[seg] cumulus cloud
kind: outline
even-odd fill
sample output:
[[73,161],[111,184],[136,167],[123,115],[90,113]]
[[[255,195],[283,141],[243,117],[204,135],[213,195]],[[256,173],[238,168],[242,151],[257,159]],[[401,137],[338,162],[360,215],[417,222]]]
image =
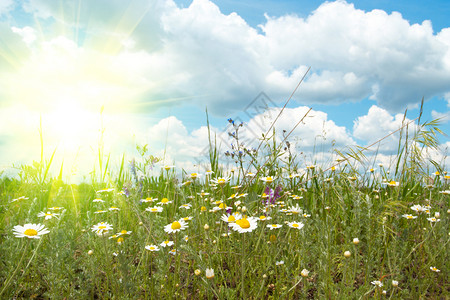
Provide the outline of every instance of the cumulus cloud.
[[[153,66],[162,71],[159,78],[166,84],[166,90],[148,90],[144,98],[186,98],[203,107],[207,102],[211,111],[218,113],[239,108],[243,100],[252,99],[260,90],[265,90],[276,99],[285,98],[293,89],[306,70],[306,66],[312,66],[312,70],[296,99],[302,103],[339,103],[347,101],[358,101],[368,96],[377,101],[378,105],[394,112],[418,103],[422,97],[441,96],[450,89],[450,29],[444,29],[437,34],[433,33],[431,22],[426,20],[421,24],[411,24],[396,12],[389,14],[381,10],[363,11],[344,1],[326,2],[320,6],[305,19],[291,14],[275,18],[268,16],[266,22],[260,25],[261,33],[250,26],[235,12],[225,16],[215,4],[207,0],[194,0],[188,8],[179,8],[171,1],[135,1],[131,4],[126,4],[122,1],[108,1],[108,5],[100,1],[78,4],[74,2],[64,2],[63,9],[52,0],[28,0],[24,5],[27,11],[45,19],[52,18],[68,26],[77,27],[84,31],[87,42],[97,40],[97,46],[115,48],[118,52],[126,50],[138,52],[151,58],[138,73],[140,77],[154,79]],[[107,36],[107,40],[99,38],[104,42],[99,44],[98,39],[100,35]]]

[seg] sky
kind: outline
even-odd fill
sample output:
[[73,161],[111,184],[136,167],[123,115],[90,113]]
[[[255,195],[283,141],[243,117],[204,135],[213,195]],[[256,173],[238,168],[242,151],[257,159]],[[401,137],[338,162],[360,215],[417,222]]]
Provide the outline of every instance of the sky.
[[[206,109],[212,130],[217,136],[223,152],[230,149],[228,117],[245,123],[240,134],[249,147],[256,145],[257,140],[269,127],[284,105],[289,101],[275,125],[277,139],[282,140],[282,130],[291,131],[307,112],[306,117],[289,138],[303,165],[317,162],[330,163],[333,149],[341,150],[349,146],[367,146],[400,127],[407,109],[406,121],[417,118],[422,97],[424,101],[422,122],[441,118],[441,130],[449,134],[450,79],[450,3],[446,1],[285,1],[133,0],[60,1],[50,0],[0,0],[0,167],[7,169],[40,160],[41,131],[47,160],[55,150],[54,167],[63,165],[67,176],[85,176],[94,168],[99,147],[111,155],[113,163],[119,164],[123,153],[128,161],[137,156],[135,146],[148,144],[150,153],[163,159],[162,164],[175,164],[189,172],[200,169],[208,142]],[[389,164],[397,144],[395,135],[376,145],[377,162]],[[448,165],[447,155],[450,144],[448,136],[439,136],[440,149],[429,153],[432,159]],[[298,84],[304,76],[303,81],[290,99]]]

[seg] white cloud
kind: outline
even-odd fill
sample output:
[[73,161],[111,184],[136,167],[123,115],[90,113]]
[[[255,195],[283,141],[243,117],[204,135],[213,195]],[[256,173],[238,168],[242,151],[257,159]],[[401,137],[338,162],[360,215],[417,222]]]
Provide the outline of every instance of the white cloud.
[[445,112],[445,113],[432,110],[431,115],[433,119],[440,119],[440,120],[442,123],[446,123],[450,121],[450,111]]
[[236,12],[224,16],[215,4],[207,0],[194,0],[188,8],[179,8],[171,1],[135,1],[130,4],[119,0],[82,3],[70,2],[59,3],[49,0],[28,0],[24,5],[27,11],[45,19],[52,18],[65,26],[78,29],[79,35],[84,32],[84,47],[107,50],[109,54],[126,52],[127,56],[120,59],[144,58],[132,78],[152,86],[155,82],[163,83],[164,87],[150,88],[139,96],[143,99],[185,99],[203,107],[207,104],[211,112],[223,115],[242,106],[242,100],[249,101],[263,89],[274,99],[284,98],[291,93],[308,66],[312,66],[312,71],[295,98],[303,104],[312,103],[339,103],[347,101],[357,101],[367,97],[377,100],[378,105],[394,112],[417,104],[422,97],[441,96],[450,90],[450,29],[444,29],[437,34],[433,33],[431,22],[425,21],[421,24],[411,24],[396,12],[389,14],[381,10],[365,12],[344,1],[325,2],[306,18],[289,15],[274,18],[267,16],[267,21],[260,25],[262,33],[251,27]]

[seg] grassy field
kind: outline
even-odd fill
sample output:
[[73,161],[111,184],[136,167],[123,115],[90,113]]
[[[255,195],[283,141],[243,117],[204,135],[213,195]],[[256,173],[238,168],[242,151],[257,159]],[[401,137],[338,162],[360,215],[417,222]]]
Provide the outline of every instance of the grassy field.
[[[142,147],[138,148],[144,160],[131,162],[130,169],[125,159],[114,168],[101,150],[89,183],[68,184],[48,172],[51,159],[20,168],[19,178],[2,176],[0,180],[0,298],[67,299],[119,298],[124,299],[366,299],[447,299],[450,295],[449,278],[449,178],[443,165],[426,159],[426,149],[436,147],[438,130],[434,122],[419,125],[413,136],[400,129],[398,150],[390,165],[378,165],[376,155],[369,156],[365,148],[337,152],[340,160],[308,165],[301,157],[292,155],[288,143],[266,137],[258,149],[244,149],[239,143],[239,125],[234,124],[234,148],[222,156],[211,142],[209,163],[197,173],[187,174],[175,166],[163,166]],[[228,159],[236,166],[231,170],[222,169],[221,159]],[[145,176],[150,167],[161,169],[157,176]]]

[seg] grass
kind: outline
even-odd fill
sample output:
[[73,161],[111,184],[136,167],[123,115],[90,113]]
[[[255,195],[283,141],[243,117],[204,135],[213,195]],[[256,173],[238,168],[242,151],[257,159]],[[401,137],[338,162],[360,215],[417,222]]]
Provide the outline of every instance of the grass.
[[[275,140],[275,132],[266,133],[257,149],[245,149],[239,142],[239,124],[233,124],[235,138],[234,149],[226,155],[236,166],[233,171],[222,169],[214,137],[210,134],[210,165],[206,167],[215,173],[194,178],[185,173],[182,182],[175,168],[164,169],[156,176],[139,176],[138,172],[158,164],[158,158],[148,155],[148,147],[139,147],[138,151],[143,158],[141,163],[133,161],[128,171],[124,155],[116,173],[112,172],[110,156],[105,154],[99,142],[98,166],[94,167],[91,183],[67,184],[59,177],[52,178],[48,172],[52,159],[46,161],[42,154],[40,163],[22,167],[19,178],[0,177],[0,283],[0,298],[75,299],[119,298],[128,299],[178,298],[183,299],[382,299],[443,299],[449,297],[448,269],[449,265],[448,244],[449,177],[444,171],[446,167],[426,158],[426,149],[437,147],[438,122],[418,124],[412,136],[407,129],[411,124],[405,124],[399,130],[399,144],[397,153],[390,166],[375,166],[376,154],[369,156],[366,149],[349,149],[339,152],[340,163],[331,162],[307,167],[290,149],[289,134],[281,141]],[[257,228],[250,232],[240,233],[232,229],[220,218],[228,212],[258,218]],[[12,227],[27,223],[42,223],[51,231],[39,239],[15,238]],[[187,216],[187,229],[168,234],[163,227]],[[92,231],[92,227],[101,222],[106,222],[114,228],[101,236]],[[48,220],[37,216],[39,212],[53,212],[61,215]],[[288,222],[303,223],[302,229],[288,227]],[[225,184],[213,184],[210,180],[223,176]],[[162,212],[148,212],[147,207],[163,207]],[[145,245],[157,245],[160,251],[147,251]],[[410,208],[418,204],[425,211],[417,213]],[[214,270],[214,276],[207,279],[205,271],[210,268]],[[171,247],[159,246],[163,241],[174,241]],[[256,177],[244,176],[251,169],[255,169]],[[268,224],[280,224],[282,228],[270,229]],[[114,238],[122,229],[131,232]],[[278,187],[281,191],[263,198]],[[59,211],[50,211],[51,207],[64,207]],[[407,220],[406,213],[418,218]],[[190,204],[190,209],[182,208],[182,204]],[[438,222],[429,221],[436,214]],[[260,180],[270,176],[275,180]],[[166,197],[169,203],[160,203]],[[379,280],[383,286],[374,285]]]

